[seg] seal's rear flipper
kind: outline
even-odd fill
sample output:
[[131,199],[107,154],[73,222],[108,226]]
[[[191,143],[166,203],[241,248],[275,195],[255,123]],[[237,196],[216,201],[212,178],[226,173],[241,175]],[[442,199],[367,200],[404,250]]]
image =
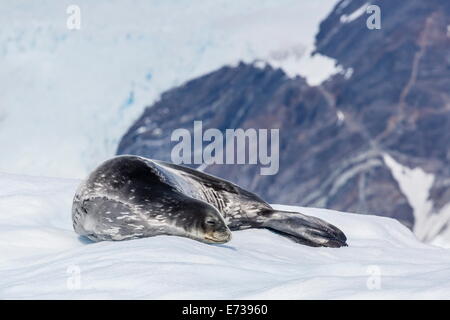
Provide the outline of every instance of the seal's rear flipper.
[[315,247],[338,247],[347,246],[346,241],[347,239],[344,233],[336,227],[318,218],[301,214],[296,212],[289,212],[285,211],[269,210],[264,215],[265,218],[262,227],[266,228],[278,234],[288,237],[298,243]]

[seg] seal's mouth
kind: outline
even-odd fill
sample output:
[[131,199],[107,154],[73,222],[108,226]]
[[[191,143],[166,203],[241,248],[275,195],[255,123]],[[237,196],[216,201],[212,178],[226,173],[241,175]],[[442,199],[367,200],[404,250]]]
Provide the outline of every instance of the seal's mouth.
[[225,243],[231,240],[231,233],[228,233],[223,236],[219,237],[216,237],[208,235],[207,235],[203,238],[209,242],[218,243]]

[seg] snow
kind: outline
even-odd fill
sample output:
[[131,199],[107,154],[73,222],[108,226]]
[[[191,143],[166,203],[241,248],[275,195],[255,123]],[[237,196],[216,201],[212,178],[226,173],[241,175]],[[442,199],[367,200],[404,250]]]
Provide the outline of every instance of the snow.
[[341,3],[340,3],[336,9],[336,12],[342,12],[342,10],[346,8],[351,2],[353,0],[345,0]]
[[233,239],[225,245],[209,245],[183,238],[165,236],[120,242],[105,242],[93,243],[79,239],[71,228],[71,201],[80,181],[0,174],[0,299],[251,299],[364,299],[368,298],[393,299],[449,298],[450,292],[450,250],[420,243],[411,232],[397,221],[387,218],[338,212],[322,209],[276,206],[280,209],[296,210],[325,219],[342,229],[348,237],[349,247],[337,249],[305,247],[268,231],[252,229],[233,233]]
[[428,242],[434,245],[446,248],[450,248],[450,229],[448,226],[450,219],[450,204],[446,205],[437,212],[433,209],[433,204],[430,198],[430,192],[435,180],[435,175],[425,172],[422,168],[418,167],[414,168],[409,168],[396,161],[391,155],[384,153],[383,156],[384,161],[391,171],[393,176],[399,185],[400,189],[412,207],[415,221],[413,231],[421,241]]
[[234,65],[241,60],[247,62],[263,60],[283,69],[291,76],[302,75],[312,84],[317,84],[335,72],[335,61],[319,55],[309,56],[314,48],[314,38],[320,22],[331,10],[338,0],[303,1],[291,0],[266,0],[256,3],[252,0],[233,1],[225,0],[210,1],[206,0],[157,1],[131,0],[124,1],[102,0],[95,1],[79,0],[74,3],[80,8],[81,18],[80,30],[68,30],[66,8],[72,3],[52,0],[34,1],[1,1],[0,19],[3,24],[0,32],[0,147],[5,151],[0,158],[0,171],[23,174],[81,178],[97,164],[113,155],[121,137],[146,106],[156,101],[162,92],[193,78],[215,70],[225,65]]
[[404,194],[412,208],[415,220],[414,229],[415,234],[421,239],[424,240],[429,236],[429,227],[435,225],[435,223],[430,224],[429,220],[433,205],[429,197],[435,178],[433,174],[427,173],[419,167],[411,169],[398,163],[393,157],[384,152],[383,157],[384,161],[390,169],[392,174],[398,183],[401,191]]
[[431,240],[431,243],[435,245],[447,248],[450,248],[450,231],[448,227],[448,224],[450,220],[450,204],[446,204],[444,207],[439,210],[439,212],[429,216],[429,218],[426,222],[427,231],[429,229],[428,236],[428,240]]
[[341,110],[337,110],[336,115],[337,115],[338,123],[339,125],[343,123],[345,120],[345,115]]

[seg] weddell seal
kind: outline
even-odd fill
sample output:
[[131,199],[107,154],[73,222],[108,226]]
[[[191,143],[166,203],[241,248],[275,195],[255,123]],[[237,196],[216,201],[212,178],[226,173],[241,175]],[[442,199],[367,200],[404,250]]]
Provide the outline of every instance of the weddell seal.
[[265,228],[299,243],[311,246],[338,247],[346,246],[346,238],[342,231],[321,219],[304,215],[296,212],[278,211],[254,194],[230,182],[190,168],[165,162],[134,156],[119,156],[105,162],[92,172],[86,181],[81,184],[74,198],[72,213],[73,228],[77,233],[94,241],[113,240],[124,240],[161,235],[171,235],[185,237],[207,243],[225,243],[231,239],[231,231],[253,228]]

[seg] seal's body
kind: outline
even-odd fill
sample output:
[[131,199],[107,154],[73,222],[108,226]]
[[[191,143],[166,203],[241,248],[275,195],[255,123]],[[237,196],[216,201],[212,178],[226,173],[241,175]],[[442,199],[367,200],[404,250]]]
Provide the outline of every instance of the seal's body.
[[346,246],[346,237],[339,229],[317,218],[307,216],[294,212],[276,211],[267,203],[254,194],[245,190],[230,182],[186,167],[135,156],[120,156],[107,161],[94,171],[80,187],[75,196],[72,213],[73,226],[76,232],[95,241],[110,240],[122,240],[161,235],[173,235],[186,237],[208,243],[224,243],[231,239],[231,230],[241,230],[251,228],[266,228],[306,245],[335,247]]

